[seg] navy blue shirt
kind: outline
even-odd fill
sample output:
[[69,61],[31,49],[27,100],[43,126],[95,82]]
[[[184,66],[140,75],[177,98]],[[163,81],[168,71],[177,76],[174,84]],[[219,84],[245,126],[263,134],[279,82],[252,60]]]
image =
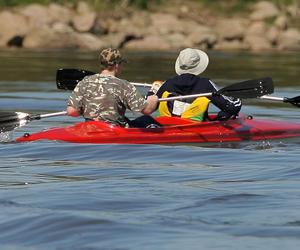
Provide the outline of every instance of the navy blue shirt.
[[[167,80],[160,88],[156,94],[160,99],[165,91],[167,91],[175,95],[185,95],[205,93],[215,92],[218,90],[214,84],[210,79],[201,77],[191,74],[181,74],[183,75],[178,75],[172,78]],[[241,101],[237,98],[233,98],[221,95],[212,95],[214,96],[208,97],[214,105],[220,109],[219,118],[228,118],[232,116],[238,115],[242,105]],[[188,99],[184,102],[192,103],[196,98],[192,99]]]

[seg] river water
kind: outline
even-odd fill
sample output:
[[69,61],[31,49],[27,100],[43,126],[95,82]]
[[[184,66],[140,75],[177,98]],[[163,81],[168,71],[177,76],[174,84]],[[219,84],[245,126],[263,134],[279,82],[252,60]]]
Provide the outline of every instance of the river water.
[[[53,142],[13,143],[14,139],[26,132],[39,131],[49,127],[70,125],[80,120],[79,118],[57,117],[32,122],[9,134],[1,135],[0,154],[0,250],[67,249],[123,249],[170,249],[174,250],[191,249],[259,249],[267,250],[299,249],[300,243],[300,140],[287,140],[205,145],[99,145]],[[97,54],[69,51],[36,52],[16,50],[0,52],[0,111],[19,111],[32,114],[54,112],[64,110],[69,92],[55,90],[55,73],[58,68],[81,68],[97,71]],[[300,54],[257,54],[209,52],[210,64],[205,74],[221,86],[242,80],[268,76],[272,77],[276,88],[274,96],[290,96],[300,95]],[[124,66],[123,77],[135,82],[151,82],[158,79],[165,79],[173,75],[176,53],[139,53],[127,52],[128,64]],[[299,121],[299,109],[290,105],[259,100],[246,100],[242,112],[257,117]]]

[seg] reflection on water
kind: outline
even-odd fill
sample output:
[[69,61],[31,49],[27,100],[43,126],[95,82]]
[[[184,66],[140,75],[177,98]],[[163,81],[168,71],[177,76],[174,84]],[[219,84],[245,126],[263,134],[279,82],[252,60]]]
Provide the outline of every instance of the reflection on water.
[[0,143],[7,142],[11,142],[13,139],[13,133],[12,131],[6,132],[1,132],[0,130]]
[[[51,142],[15,143],[0,143],[0,240],[1,250],[66,249],[170,249],[174,250],[227,249],[298,250],[300,242],[299,213],[299,189],[300,171],[299,164],[300,140],[279,140],[274,141],[197,145],[98,145]],[[22,50],[0,51],[0,110],[20,111],[31,114],[54,112],[64,110],[69,92],[56,90],[55,73],[58,68],[79,68],[97,71],[97,53],[70,51],[34,52]],[[210,64],[205,74],[222,86],[237,81],[270,75],[276,84],[276,96],[291,96],[300,95],[299,78],[300,54],[258,54],[209,52]],[[129,62],[124,68],[123,77],[136,82],[151,82],[158,79],[166,79],[174,74],[174,62],[178,52],[162,53],[149,53],[125,52]],[[299,109],[287,104],[255,100],[244,100],[243,113],[260,117],[284,120],[299,120]],[[54,117],[31,122],[11,133],[0,133],[0,141],[10,141],[26,132],[35,132],[50,127],[71,125],[82,119],[66,117]]]

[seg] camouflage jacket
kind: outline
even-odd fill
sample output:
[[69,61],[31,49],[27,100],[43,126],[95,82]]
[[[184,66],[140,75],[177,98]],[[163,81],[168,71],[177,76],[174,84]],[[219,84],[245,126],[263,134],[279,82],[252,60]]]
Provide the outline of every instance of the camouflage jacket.
[[113,76],[104,76],[100,74],[85,77],[85,78],[79,82],[69,98],[68,102],[68,106],[71,106],[80,111],[84,118],[89,119],[98,119],[112,123],[125,126],[126,122],[125,113],[126,109],[136,112],[141,112],[146,106],[146,101],[132,84],[125,80],[123,80]]

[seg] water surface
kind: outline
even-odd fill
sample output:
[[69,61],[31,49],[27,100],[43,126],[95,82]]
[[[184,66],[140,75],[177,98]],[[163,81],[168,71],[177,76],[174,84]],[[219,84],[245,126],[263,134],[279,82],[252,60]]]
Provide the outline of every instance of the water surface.
[[[90,249],[191,249],[298,249],[300,244],[300,167],[299,162],[300,140],[287,140],[201,145],[107,145],[75,144],[56,142],[38,142],[19,144],[10,141],[26,132],[35,132],[49,127],[70,125],[80,120],[79,118],[57,117],[32,122],[18,129],[0,145],[0,239],[1,249]],[[0,110],[26,112],[31,114],[53,112],[64,110],[69,92],[55,90],[55,73],[58,68],[81,68],[97,71],[97,54],[69,51],[36,52],[17,50],[0,52]],[[276,87],[275,96],[291,96],[300,95],[299,78],[300,54],[254,54],[209,52],[210,64],[205,74],[221,86],[238,81],[259,77],[272,76]],[[151,82],[158,79],[165,79],[173,75],[176,53],[126,53],[129,63],[125,65],[123,77],[134,82]],[[268,102],[260,100],[246,100],[243,107],[243,113],[264,118],[299,121],[299,109],[287,104]]]

